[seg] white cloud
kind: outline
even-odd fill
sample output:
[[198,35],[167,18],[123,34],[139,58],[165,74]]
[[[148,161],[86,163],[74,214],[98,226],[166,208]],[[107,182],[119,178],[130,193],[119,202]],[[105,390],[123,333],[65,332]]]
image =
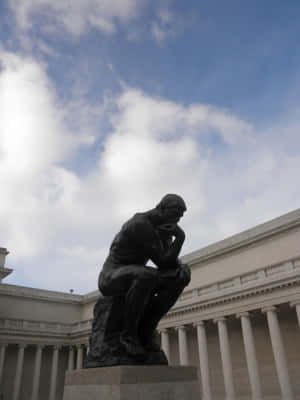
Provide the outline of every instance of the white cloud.
[[[202,104],[182,105],[166,99],[152,97],[136,89],[125,88],[119,96],[109,100],[115,106],[109,112],[101,106],[92,106],[76,99],[66,104],[61,104],[43,66],[32,60],[1,52],[2,68],[0,75],[0,181],[2,192],[0,207],[0,232],[3,246],[11,252],[6,265],[15,267],[15,273],[6,281],[61,290],[73,289],[83,292],[96,288],[97,275],[108,250],[110,242],[122,223],[135,212],[146,210],[154,206],[165,193],[180,193],[187,202],[188,210],[182,222],[187,234],[184,252],[197,249],[204,245],[297,207],[300,191],[295,183],[300,165],[300,156],[282,150],[282,126],[271,126],[263,132],[256,132],[253,126],[228,111]],[[81,165],[67,168],[83,149],[87,157],[95,139],[103,145],[96,156],[96,160],[87,173],[78,175]],[[293,120],[286,128],[291,142],[298,146],[299,121]],[[104,137],[99,129],[101,118],[111,119],[111,131]]]
[[43,18],[43,28],[49,31],[56,30],[57,26],[61,27],[72,35],[78,36],[84,33],[92,27],[108,34],[113,33],[116,29],[116,23],[126,23],[137,15],[139,7],[141,6],[141,1],[135,0],[75,0],[71,1],[65,0],[9,0],[10,7],[15,14],[18,26],[23,30],[29,30],[33,28],[37,22],[36,17]]
[[[30,256],[39,252],[47,241],[47,237],[56,219],[55,208],[59,199],[67,204],[70,193],[76,192],[78,184],[77,177],[60,166],[65,161],[81,147],[90,146],[93,142],[93,129],[88,125],[83,123],[71,132],[67,125],[66,120],[71,118],[69,114],[73,112],[84,120],[84,116],[90,120],[89,112],[79,104],[75,108],[69,104],[63,105],[57,100],[54,89],[48,79],[43,66],[39,65],[33,60],[19,57],[13,54],[1,52],[0,57],[1,64],[0,83],[0,184],[4,194],[0,206],[1,229],[10,246],[13,241],[23,257]],[[65,187],[69,188],[65,195]],[[50,227],[48,232],[46,225]]]

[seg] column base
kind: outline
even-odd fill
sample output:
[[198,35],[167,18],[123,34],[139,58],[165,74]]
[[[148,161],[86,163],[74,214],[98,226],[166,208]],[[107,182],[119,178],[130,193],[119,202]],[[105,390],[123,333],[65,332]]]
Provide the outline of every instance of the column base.
[[197,367],[143,366],[115,366],[111,367],[94,368],[70,371],[66,373],[64,392],[63,400],[97,400],[101,399],[110,400],[164,400],[168,399],[177,400],[200,400],[200,388],[197,371]]

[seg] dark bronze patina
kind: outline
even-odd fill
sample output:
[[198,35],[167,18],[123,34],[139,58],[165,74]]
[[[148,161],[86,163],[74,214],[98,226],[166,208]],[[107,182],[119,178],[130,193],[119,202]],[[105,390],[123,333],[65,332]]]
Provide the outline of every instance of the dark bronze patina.
[[[190,280],[190,270],[188,266],[181,263],[178,257],[185,239],[184,231],[179,227],[178,222],[186,210],[186,204],[180,196],[173,194],[167,194],[154,209],[143,213],[137,213],[123,225],[120,231],[113,240],[108,256],[99,275],[99,290],[104,297],[100,297],[94,308],[94,318],[90,343],[90,350],[85,362],[86,367],[129,364],[167,364],[167,360],[156,340],[156,328],[160,320],[174,304],[183,290]],[[158,268],[153,268],[146,265],[151,260]]]

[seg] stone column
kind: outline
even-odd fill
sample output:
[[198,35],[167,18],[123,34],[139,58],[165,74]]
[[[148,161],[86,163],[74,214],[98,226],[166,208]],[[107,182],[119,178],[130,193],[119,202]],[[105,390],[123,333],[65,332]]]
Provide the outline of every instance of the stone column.
[[300,328],[300,301],[296,301],[298,302],[291,302],[290,305],[291,307],[295,307],[297,316],[298,324]]
[[19,344],[18,347],[18,352],[16,370],[13,393],[12,399],[14,400],[18,400],[20,392],[22,375],[23,369],[24,356],[24,352],[26,345],[24,344]]
[[59,352],[60,346],[56,345],[53,346],[52,361],[51,372],[50,381],[50,385],[49,400],[55,400],[56,396],[56,390],[57,378],[58,366]]
[[226,395],[226,400],[235,400],[235,393],[233,377],[232,361],[231,360],[230,346],[227,328],[226,321],[225,317],[221,317],[214,320],[215,323],[217,323],[219,338],[221,357],[222,365],[224,380]]
[[187,343],[186,326],[180,326],[176,328],[178,331],[179,354],[180,365],[187,366],[188,364],[188,347]]
[[40,344],[38,344],[36,348],[35,361],[34,365],[33,382],[32,391],[31,400],[38,400],[38,396],[40,379],[41,362],[42,358],[42,350],[44,346]]
[[281,334],[279,323],[276,312],[276,307],[272,306],[261,309],[263,313],[266,313],[269,330],[275,363],[276,368],[280,386],[282,397],[285,400],[291,400],[294,398],[293,395],[289,375],[287,362],[286,355],[282,339]]
[[0,387],[1,385],[4,369],[4,366],[5,356],[7,344],[2,343],[1,345],[0,343]]
[[244,312],[236,315],[238,319],[240,317],[243,336],[246,358],[247,365],[250,383],[252,395],[252,400],[262,400],[262,394],[261,385],[258,368],[255,346],[252,328],[250,318],[249,312]]
[[205,324],[203,320],[198,322],[193,325],[196,327],[197,331],[198,346],[199,354],[200,369],[201,377],[202,390],[203,400],[211,400],[212,397],[211,392],[210,377],[209,368],[208,355],[207,338],[205,328]]
[[170,362],[170,349],[169,334],[167,329],[163,329],[159,332],[161,332],[161,345],[162,349],[164,352],[169,362]]
[[68,363],[68,371],[70,371],[74,369],[74,348],[73,346],[69,346]]
[[82,369],[83,357],[83,348],[81,344],[77,344],[79,345],[76,345],[77,349],[77,356],[76,365],[76,369]]

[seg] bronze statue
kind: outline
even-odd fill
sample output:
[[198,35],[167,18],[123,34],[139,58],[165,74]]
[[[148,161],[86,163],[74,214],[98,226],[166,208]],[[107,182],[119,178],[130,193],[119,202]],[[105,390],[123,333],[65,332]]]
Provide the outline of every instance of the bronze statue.
[[[86,367],[103,365],[132,364],[167,364],[166,358],[155,340],[155,333],[157,325],[160,320],[174,304],[183,290],[190,280],[190,270],[188,266],[181,263],[178,257],[185,239],[184,231],[179,227],[178,222],[186,210],[186,204],[180,196],[173,194],[167,194],[154,209],[143,213],[137,213],[123,225],[120,231],[113,240],[108,256],[99,275],[99,289],[104,297],[99,299],[95,307],[94,314],[93,332],[90,341],[90,352],[87,358]],[[158,268],[153,268],[146,265],[150,259]],[[103,305],[106,299],[107,305]]]

